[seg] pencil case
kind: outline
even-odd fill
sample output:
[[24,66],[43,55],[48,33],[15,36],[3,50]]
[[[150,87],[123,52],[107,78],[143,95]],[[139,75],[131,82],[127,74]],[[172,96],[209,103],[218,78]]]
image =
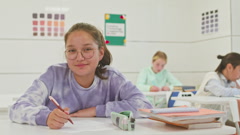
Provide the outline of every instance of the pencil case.
[[123,130],[127,131],[131,131],[135,129],[135,118],[134,120],[133,115],[131,111],[125,111],[118,113],[116,112],[112,112],[111,115],[111,119],[113,123],[113,125],[117,126],[118,127]]

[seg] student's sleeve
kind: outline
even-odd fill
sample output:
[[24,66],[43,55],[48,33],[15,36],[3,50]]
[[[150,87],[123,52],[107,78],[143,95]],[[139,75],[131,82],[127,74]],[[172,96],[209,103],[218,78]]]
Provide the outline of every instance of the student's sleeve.
[[109,117],[110,117],[112,111],[113,112],[132,111],[134,116],[135,117],[139,117],[138,109],[141,108],[148,108],[148,109],[152,108],[152,105],[151,104],[146,98],[138,89],[138,88],[129,81],[125,81],[121,79],[117,80],[119,81],[116,81],[112,84],[111,91],[113,91],[114,95],[111,95],[114,97],[114,101],[108,102],[104,105],[98,105],[96,108],[96,115],[99,117],[104,117],[102,116]]
[[16,102],[16,103],[11,106],[9,116],[12,121],[19,123],[24,123],[32,125],[47,125],[47,118],[51,111],[45,104],[49,101],[48,97],[50,92],[49,90],[51,89],[54,78],[54,73],[52,67],[49,67],[47,71],[38,78],[39,79],[34,80],[32,84],[23,95]]
[[138,76],[136,85],[140,91],[141,90],[143,92],[149,92],[150,90],[151,85],[147,85],[146,83],[147,77],[147,72],[144,70],[142,70],[139,74]]
[[204,90],[207,91],[211,92],[212,93],[216,96],[229,97],[236,95],[240,95],[240,89],[236,88],[227,88],[223,86],[222,85],[220,81],[215,79],[211,79],[211,81],[210,79],[206,85]]
[[175,78],[171,72],[167,71],[166,74],[167,72],[167,81],[169,85],[169,88],[172,89],[173,89],[174,86],[180,86],[183,84],[176,78]]
[[14,105],[11,106],[9,116],[12,121],[19,123],[24,123],[32,125],[46,125],[46,120],[48,116],[48,115],[51,111],[45,106],[44,105],[46,101],[45,101],[47,97],[48,94],[46,89],[47,89],[43,82],[39,80],[35,80],[32,85],[27,91],[24,95],[19,98]]

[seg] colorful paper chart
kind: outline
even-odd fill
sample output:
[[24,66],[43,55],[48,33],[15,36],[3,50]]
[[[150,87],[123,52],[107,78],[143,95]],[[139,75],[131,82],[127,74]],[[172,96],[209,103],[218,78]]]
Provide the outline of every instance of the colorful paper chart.
[[122,14],[105,14],[105,36],[106,44],[109,45],[125,45],[126,41],[126,15]]
[[33,36],[37,36],[44,37],[48,36],[49,37],[60,37],[64,36],[65,18],[65,14],[49,13],[33,13],[32,16],[32,28]]
[[219,12],[216,8],[216,10],[209,11],[202,13],[202,16],[201,21],[202,19],[201,26],[201,33],[204,34],[208,34],[215,33],[219,31],[219,16],[218,12]]

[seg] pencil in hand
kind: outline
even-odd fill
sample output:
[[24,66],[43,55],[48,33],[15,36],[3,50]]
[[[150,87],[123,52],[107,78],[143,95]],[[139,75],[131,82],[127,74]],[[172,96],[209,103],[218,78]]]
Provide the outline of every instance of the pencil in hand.
[[[63,110],[55,99],[51,96],[49,96],[49,99],[53,102],[56,107],[67,114],[69,114]],[[73,125],[73,121],[70,119],[68,119],[70,123],[71,122]]]

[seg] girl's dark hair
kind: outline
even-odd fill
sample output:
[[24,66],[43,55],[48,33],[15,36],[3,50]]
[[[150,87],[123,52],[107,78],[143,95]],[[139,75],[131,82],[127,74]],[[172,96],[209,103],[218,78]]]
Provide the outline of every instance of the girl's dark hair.
[[106,72],[106,68],[103,67],[106,65],[110,65],[110,64],[112,60],[112,56],[109,50],[107,49],[104,38],[101,32],[94,26],[90,24],[86,23],[77,23],[72,26],[65,35],[64,39],[65,41],[65,46],[69,35],[73,32],[78,31],[84,31],[91,35],[100,49],[102,46],[104,49],[104,55],[101,61],[99,61],[98,65],[95,72],[95,75],[102,79],[107,79],[109,78],[102,75]]
[[215,72],[219,73],[223,73],[222,72],[226,67],[226,65],[230,63],[233,67],[234,68],[236,68],[236,66],[240,65],[240,54],[239,54],[235,52],[232,52],[225,55],[226,56],[218,55],[217,58],[220,59],[221,59],[221,61],[219,65],[216,69]]

